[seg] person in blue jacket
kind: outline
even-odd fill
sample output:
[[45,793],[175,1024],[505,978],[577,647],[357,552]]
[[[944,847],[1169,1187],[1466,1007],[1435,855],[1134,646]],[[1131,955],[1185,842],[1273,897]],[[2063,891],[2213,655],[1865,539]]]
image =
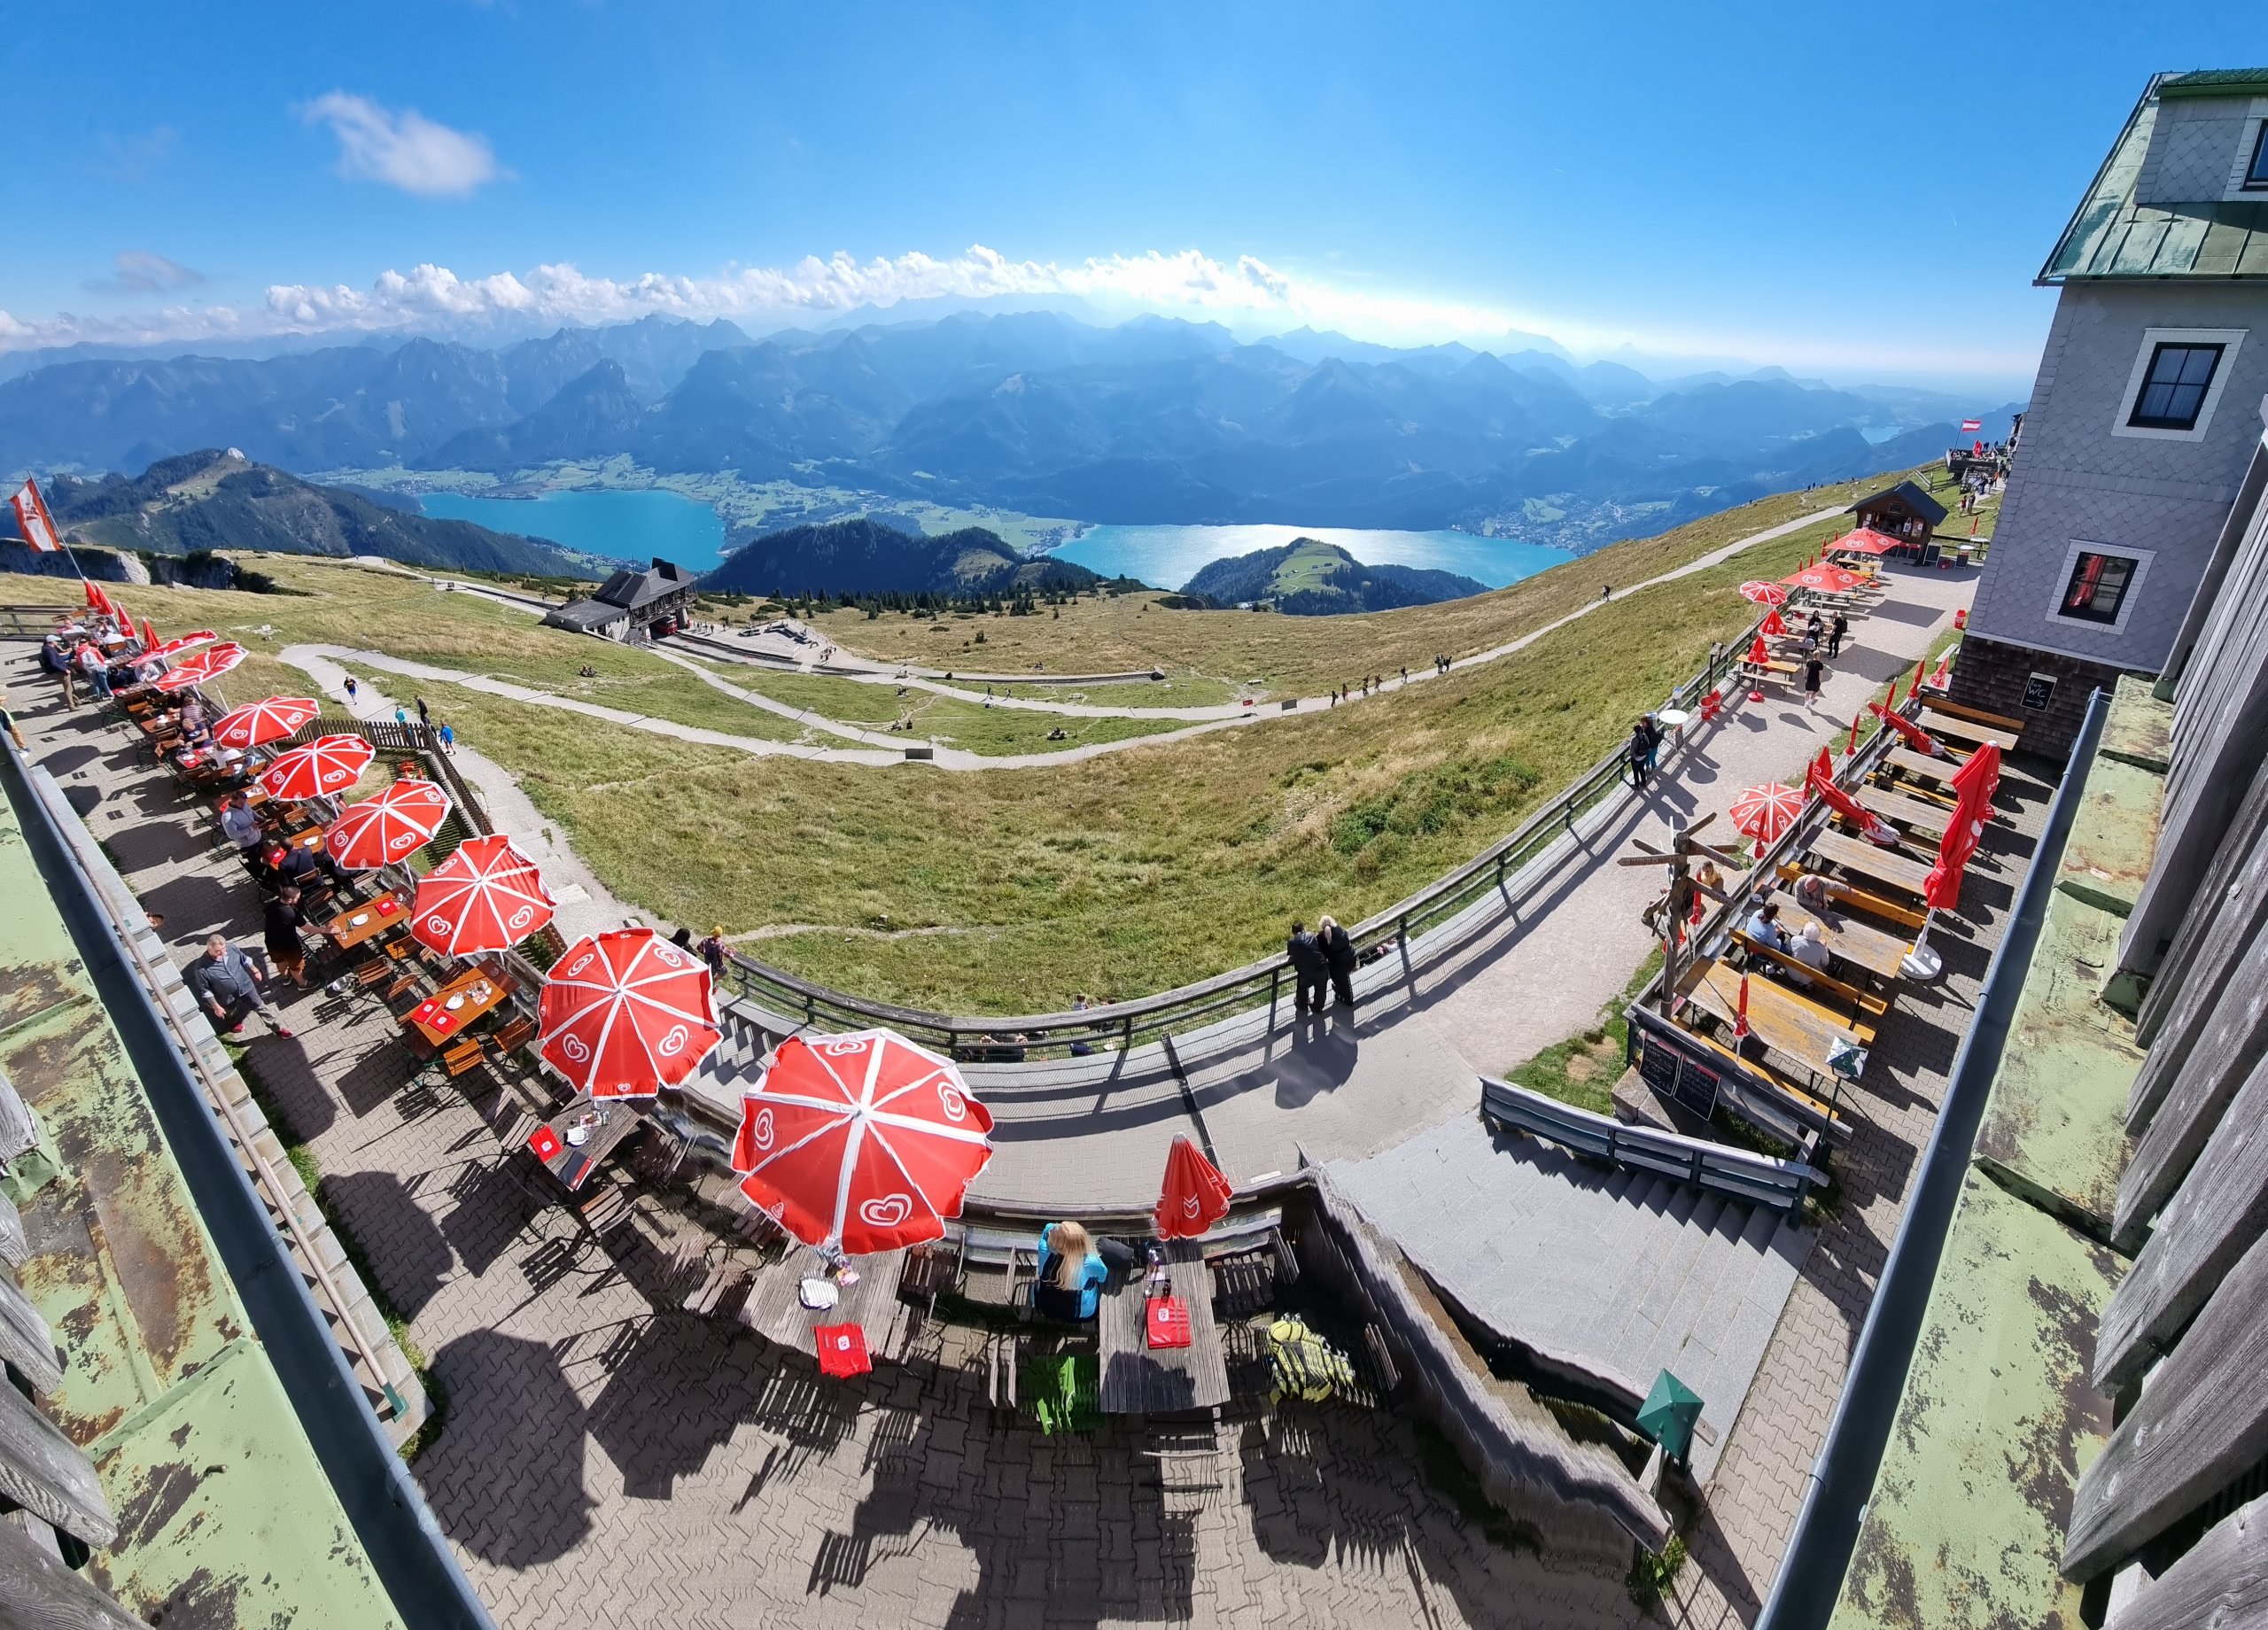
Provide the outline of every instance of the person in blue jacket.
[[1037,1283],[1035,1291],[1035,1308],[1047,1317],[1068,1321],[1092,1319],[1097,1316],[1099,1292],[1107,1277],[1108,1269],[1084,1226],[1073,1221],[1055,1222],[1042,1231],[1038,1244]]

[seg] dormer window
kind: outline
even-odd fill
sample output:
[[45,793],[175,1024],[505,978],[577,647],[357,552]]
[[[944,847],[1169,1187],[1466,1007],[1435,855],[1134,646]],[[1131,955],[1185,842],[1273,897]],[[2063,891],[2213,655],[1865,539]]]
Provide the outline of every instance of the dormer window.
[[2268,190],[2268,119],[2264,119],[2256,130],[2253,150],[2242,185],[2245,190]]
[[2156,345],[2128,422],[2134,428],[2188,432],[2195,427],[2225,349],[2222,345],[2162,342]]

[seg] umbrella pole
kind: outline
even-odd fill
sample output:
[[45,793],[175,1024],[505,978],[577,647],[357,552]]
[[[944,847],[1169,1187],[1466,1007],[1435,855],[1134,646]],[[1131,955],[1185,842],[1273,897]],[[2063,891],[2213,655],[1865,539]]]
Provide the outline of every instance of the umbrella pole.
[[1942,958],[1927,944],[1927,935],[1935,908],[1925,908],[1924,918],[1914,945],[1899,965],[1901,974],[1907,978],[1925,982],[1936,980],[1942,972]]

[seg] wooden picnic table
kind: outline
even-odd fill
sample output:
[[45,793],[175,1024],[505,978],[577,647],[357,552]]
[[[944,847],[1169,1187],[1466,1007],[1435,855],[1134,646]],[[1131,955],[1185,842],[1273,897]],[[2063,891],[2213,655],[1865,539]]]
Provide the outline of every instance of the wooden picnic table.
[[1810,852],[1814,858],[1830,864],[1858,879],[1880,883],[1919,898],[1931,865],[1918,859],[1832,830],[1821,830],[1811,841]]
[[1951,778],[1959,769],[1963,759],[1956,757],[1934,757],[1922,754],[1907,747],[1901,746],[1887,749],[1880,762],[1909,776],[1932,786],[1950,787]]
[[1146,1290],[1140,1277],[1103,1287],[1099,1299],[1099,1403],[1104,1414],[1167,1414],[1189,1410],[1216,1410],[1229,1401],[1230,1391],[1220,1331],[1213,1316],[1211,1277],[1197,1241],[1176,1240],[1162,1245],[1170,1293],[1184,1300],[1190,1315],[1191,1339],[1187,1347],[1151,1349],[1147,1340]]
[[[578,1191],[612,1151],[623,1141],[646,1123],[644,1116],[629,1102],[615,1098],[600,1105],[586,1094],[580,1094],[545,1124],[557,1141],[556,1150],[548,1158],[538,1152],[539,1161],[571,1192]],[[579,1145],[569,1137],[582,1116],[593,1113],[600,1118]]]
[[[1828,1061],[1832,1044],[1838,1039],[1854,1047],[1863,1047],[1867,1042],[1841,1023],[1829,1010],[1761,974],[1749,975],[1748,1021],[1751,1036],[1767,1049],[1820,1078],[1832,1075]],[[1736,1021],[1742,974],[1719,960],[1701,961],[1681,979],[1681,992],[1695,1006],[1713,1015],[1728,1028]]]
[[407,922],[409,915],[399,900],[387,894],[369,902],[360,903],[341,911],[318,928],[342,951],[359,946]]
[[854,1285],[838,1286],[838,1300],[833,1308],[815,1310],[802,1306],[799,1285],[805,1277],[825,1277],[825,1262],[816,1250],[802,1246],[756,1275],[746,1300],[735,1316],[740,1323],[773,1342],[816,1357],[816,1327],[855,1323],[862,1330],[870,1357],[895,1355],[909,1310],[897,1296],[906,1253],[896,1251],[850,1259],[859,1277]]
[[1781,907],[1778,922],[1793,935],[1814,922],[1821,928],[1822,940],[1835,958],[1884,982],[1895,982],[1900,975],[1900,963],[1909,949],[1909,942],[1860,921],[1850,913],[1831,909],[1815,913],[1803,906],[1790,889],[1782,890],[1775,896]]
[[1996,746],[2005,754],[2014,750],[2017,741],[2016,734],[1973,721],[1931,708],[1925,703],[1918,721],[1923,729],[1933,736],[1980,746],[1988,743]]
[[1891,822],[1926,835],[1931,842],[1941,839],[1947,827],[1952,808],[1932,800],[1914,799],[1877,787],[1861,786],[1852,795],[1861,808]]
[[505,999],[507,993],[501,982],[477,967],[464,970],[404,1016],[403,1021],[437,1047],[462,1037],[470,1028]]

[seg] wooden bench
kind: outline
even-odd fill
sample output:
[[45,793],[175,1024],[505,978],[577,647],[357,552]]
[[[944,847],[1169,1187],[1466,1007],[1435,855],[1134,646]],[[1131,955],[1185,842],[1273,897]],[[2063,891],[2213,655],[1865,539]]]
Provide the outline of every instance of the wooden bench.
[[1977,745],[1992,744],[2005,753],[2015,750],[2018,734],[1946,712],[1934,702],[1924,704],[1917,722],[1932,735],[1952,741]]
[[2026,726],[2024,721],[1949,700],[1933,700],[1929,705],[1932,710],[2019,736]]
[[1861,1013],[1873,1021],[1887,1017],[1891,1004],[1884,997],[1852,984],[1825,970],[1815,968],[1790,955],[1751,938],[1746,933],[1736,930],[1735,940],[1753,960],[1759,959],[1786,971],[1790,976],[1807,982],[1812,988],[1829,991],[1851,1003],[1855,1012],[1845,1023],[1871,1046],[1873,1037],[1872,1027],[1856,1015]]

